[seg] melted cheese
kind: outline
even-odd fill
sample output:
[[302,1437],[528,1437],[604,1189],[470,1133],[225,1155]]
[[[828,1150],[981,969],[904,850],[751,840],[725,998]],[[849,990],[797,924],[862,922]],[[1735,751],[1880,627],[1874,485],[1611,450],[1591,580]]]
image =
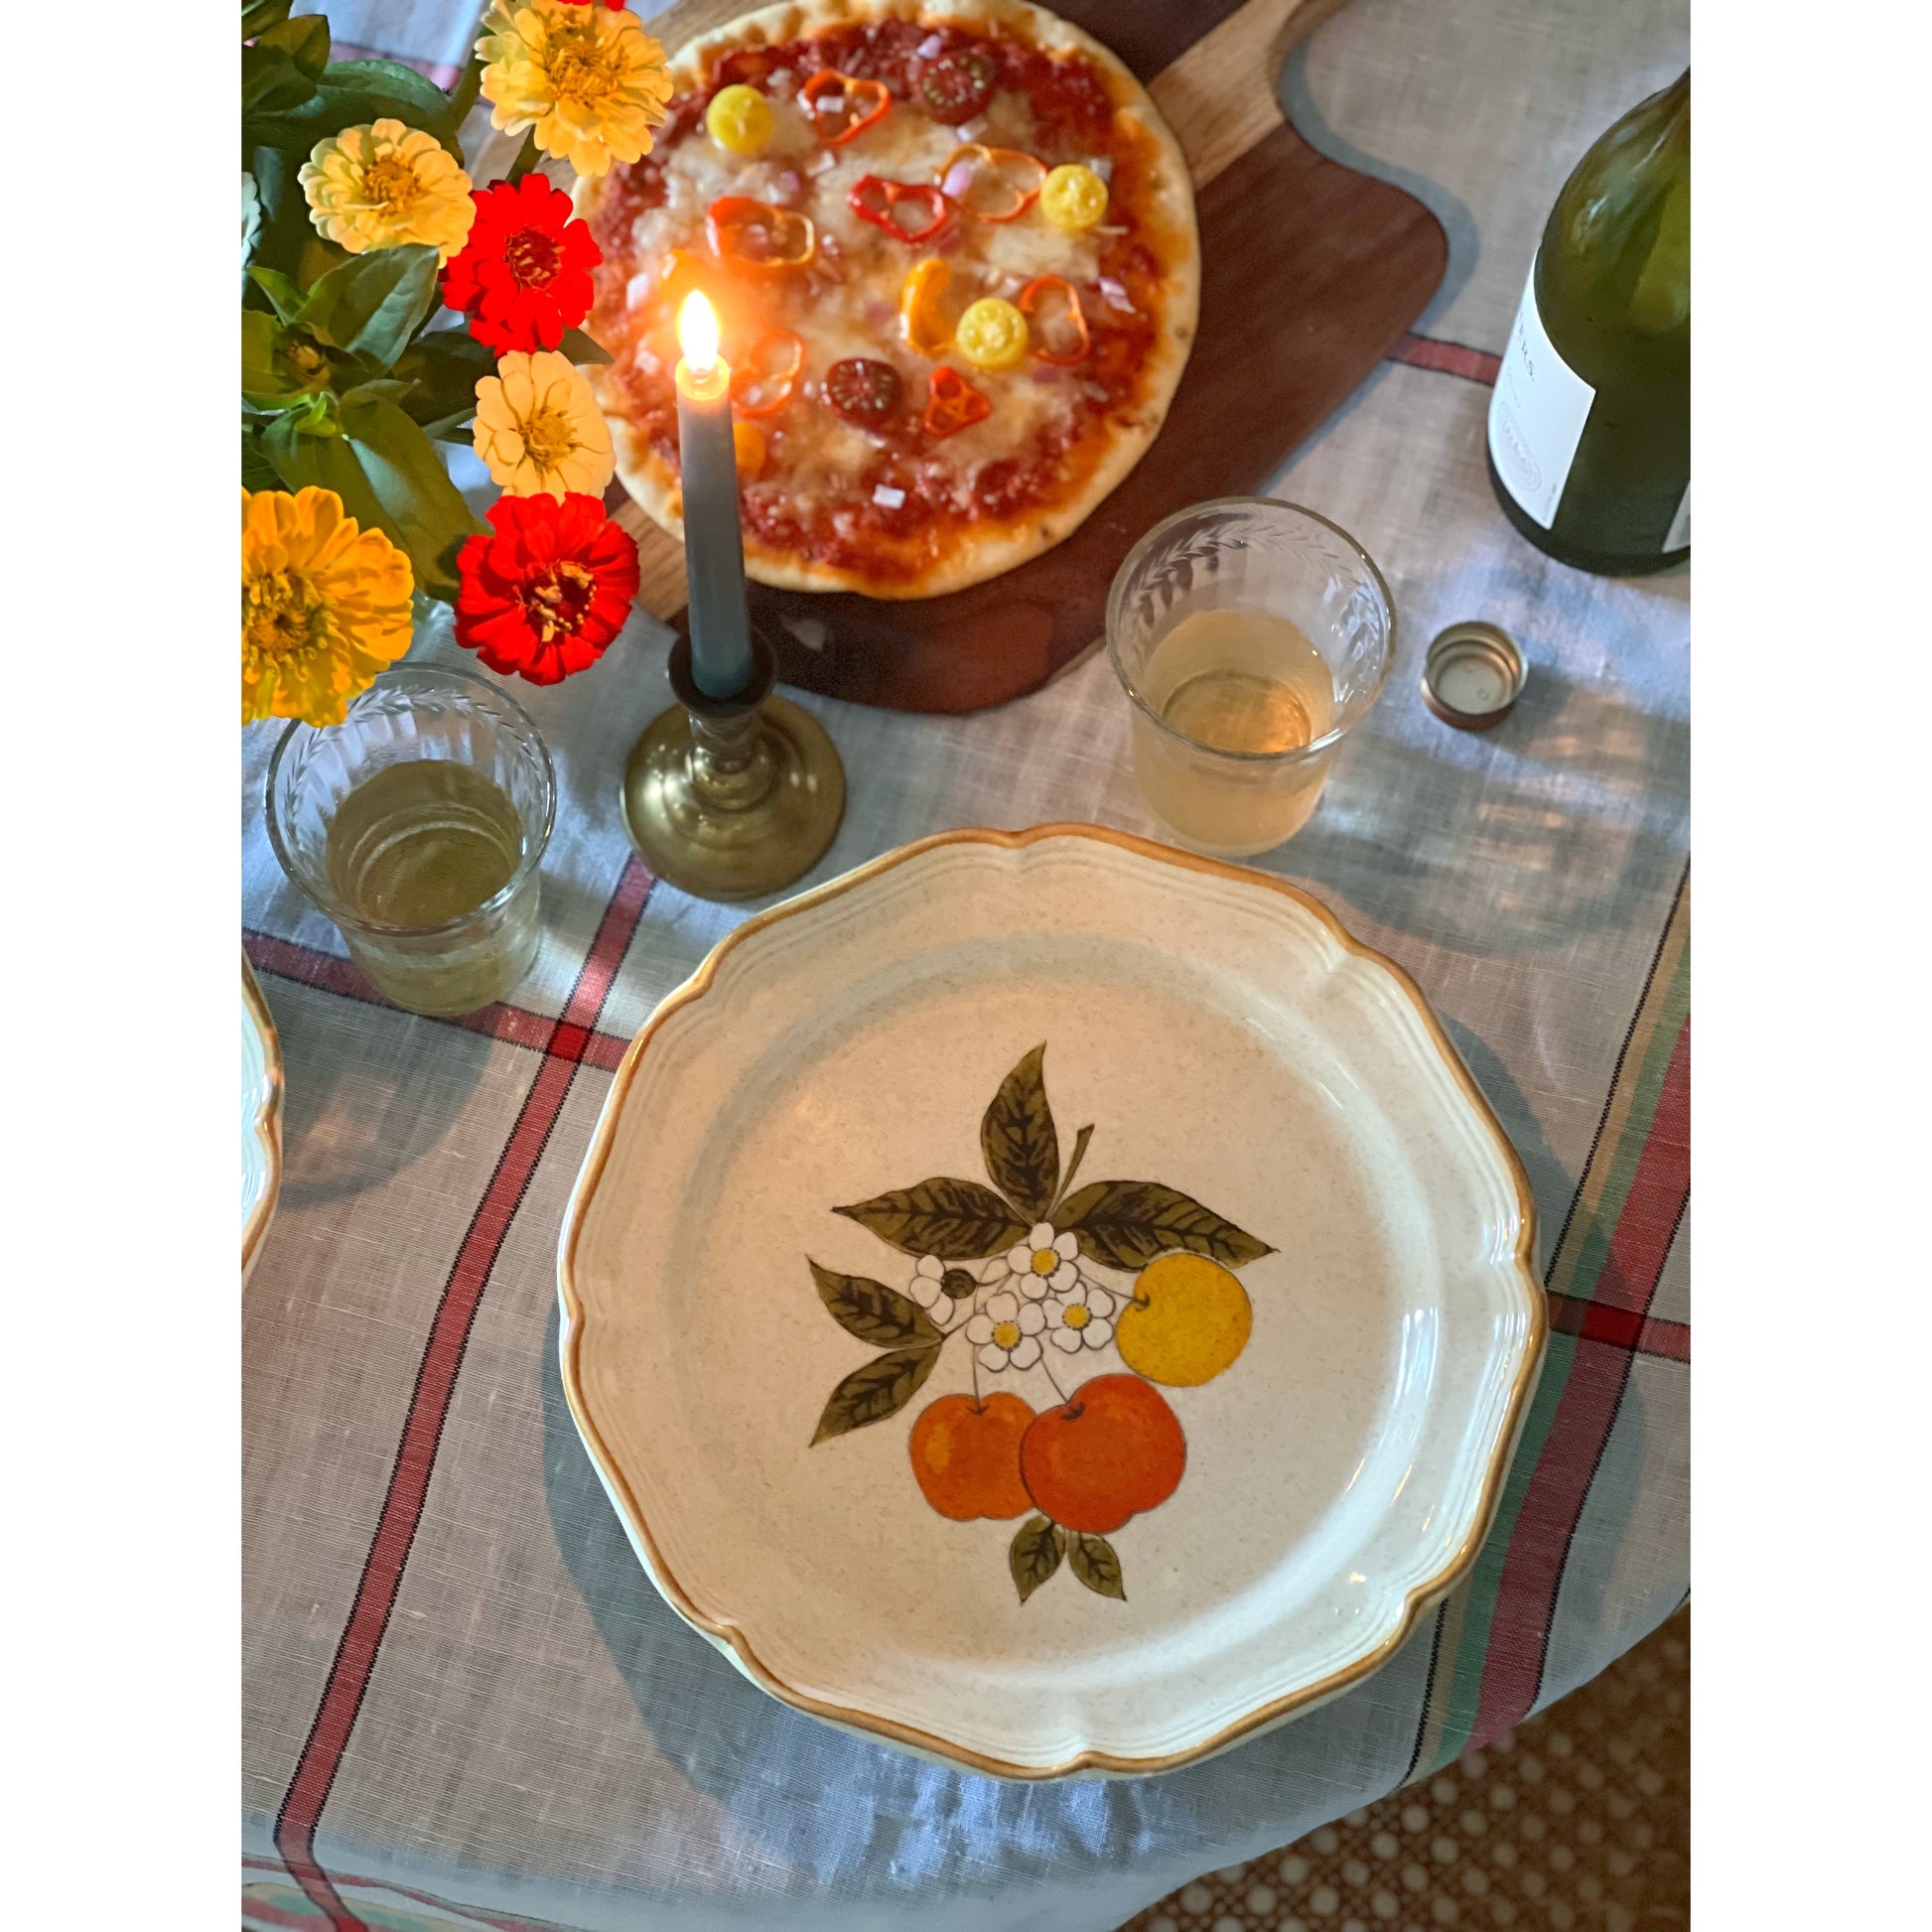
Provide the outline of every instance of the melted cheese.
[[[634,217],[628,303],[634,313],[657,301],[657,268],[672,249],[684,249],[712,268],[704,217],[718,198],[735,194],[798,208],[818,225],[820,257],[811,272],[718,284],[730,356],[734,328],[742,341],[770,325],[794,328],[808,345],[797,399],[766,425],[772,444],[762,482],[779,483],[798,508],[863,498],[852,480],[887,447],[884,440],[846,422],[823,402],[820,384],[833,362],[860,355],[890,362],[904,382],[902,410],[915,418],[923,409],[929,372],[937,364],[908,347],[899,334],[898,305],[904,278],[934,247],[889,236],[850,208],[849,192],[867,174],[905,184],[937,184],[961,141],[960,130],[935,123],[907,102],[896,101],[880,121],[840,147],[824,145],[795,97],[799,77],[780,72],[769,86],[775,125],[771,140],[759,157],[735,157],[695,129],[665,155],[665,203]],[[1069,235],[1046,221],[1035,206],[1004,224],[956,216],[938,252],[953,270],[944,308],[952,316],[979,295],[1015,296],[1035,275],[1057,274],[1093,296],[1101,242],[1093,233]],[[935,444],[921,468],[929,490],[941,477],[961,510],[970,507],[971,479],[983,463],[1023,449],[1056,418],[1070,418],[1080,398],[1078,372],[1027,358],[1011,371],[987,373],[949,354],[946,359],[992,402],[990,418]],[[1028,151],[1034,120],[1027,98],[1004,90],[988,104],[982,144]],[[670,318],[655,315],[640,359],[668,360],[676,350],[660,337]]]

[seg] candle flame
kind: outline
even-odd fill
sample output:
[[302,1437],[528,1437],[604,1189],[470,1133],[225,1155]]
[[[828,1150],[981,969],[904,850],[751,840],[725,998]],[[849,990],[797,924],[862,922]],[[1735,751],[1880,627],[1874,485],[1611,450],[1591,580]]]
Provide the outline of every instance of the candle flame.
[[678,335],[681,350],[694,375],[701,376],[709,372],[717,361],[719,345],[719,327],[715,312],[703,292],[694,290],[682,304],[678,322]]

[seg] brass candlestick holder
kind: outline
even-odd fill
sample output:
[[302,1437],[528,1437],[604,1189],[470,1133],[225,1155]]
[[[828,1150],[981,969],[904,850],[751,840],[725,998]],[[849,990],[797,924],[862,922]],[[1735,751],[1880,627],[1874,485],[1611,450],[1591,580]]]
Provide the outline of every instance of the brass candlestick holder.
[[622,805],[631,838],[655,875],[692,896],[724,902],[758,897],[789,885],[809,870],[828,849],[842,819],[846,791],[841,759],[829,736],[808,713],[774,693],[777,660],[766,637],[753,629],[754,678],[742,695],[723,701],[707,696],[693,680],[689,639],[679,636],[669,652],[669,676],[678,702],[653,720],[629,756],[623,778]]

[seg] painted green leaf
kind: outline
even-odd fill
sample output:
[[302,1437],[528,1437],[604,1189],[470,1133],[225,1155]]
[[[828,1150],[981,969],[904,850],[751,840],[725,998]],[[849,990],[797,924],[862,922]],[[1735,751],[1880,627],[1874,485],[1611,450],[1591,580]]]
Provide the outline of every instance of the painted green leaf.
[[911,1345],[936,1346],[945,1336],[927,1313],[906,1296],[875,1280],[836,1273],[808,1260],[819,1294],[828,1311],[847,1332],[874,1346],[889,1347]]
[[1043,1515],[1035,1515],[1028,1520],[1015,1535],[1009,1550],[1009,1566],[1020,1599],[1024,1603],[1038,1587],[1051,1578],[1059,1566],[1066,1547],[1065,1533]]
[[1076,1232],[1082,1252],[1104,1266],[1135,1271],[1164,1253],[1183,1249],[1237,1268],[1275,1250],[1192,1198],[1165,1184],[1145,1181],[1113,1180],[1090,1183],[1061,1204],[1055,1224]]
[[900,1251],[915,1256],[930,1254],[942,1260],[982,1259],[1011,1247],[1024,1238],[1030,1224],[1020,1220],[1006,1200],[979,1182],[936,1176],[905,1189],[890,1191],[863,1202],[837,1207],[833,1211],[855,1220]]
[[980,1139],[989,1176],[1030,1222],[1043,1219],[1057,1192],[1059,1172],[1057,1136],[1043,1083],[1043,1044],[1030,1051],[1007,1075],[983,1119]]
[[1074,1533],[1069,1542],[1068,1563],[1074,1577],[1089,1589],[1097,1593],[1122,1600],[1126,1598],[1120,1563],[1112,1546],[1105,1538],[1087,1533]]
[[936,1344],[895,1350],[868,1361],[842,1379],[827,1402],[812,1439],[813,1445],[889,1418],[904,1406],[930,1374],[942,1351]]

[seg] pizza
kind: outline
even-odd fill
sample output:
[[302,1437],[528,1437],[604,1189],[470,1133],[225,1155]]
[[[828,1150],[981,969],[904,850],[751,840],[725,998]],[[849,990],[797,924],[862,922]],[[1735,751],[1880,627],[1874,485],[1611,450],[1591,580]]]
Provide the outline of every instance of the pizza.
[[1125,477],[1156,437],[1189,352],[1198,309],[1198,248],[1189,176],[1180,150],[1133,73],[1087,34],[1025,0],[799,0],[754,13],[685,47],[670,64],[676,89],[650,155],[579,185],[579,206],[603,253],[589,329],[614,359],[592,371],[626,489],[656,523],[681,536],[675,368],[677,311],[694,288],[717,308],[732,386],[747,569],[754,579],[782,588],[912,598],[953,592],[1013,568],[1064,539]]

